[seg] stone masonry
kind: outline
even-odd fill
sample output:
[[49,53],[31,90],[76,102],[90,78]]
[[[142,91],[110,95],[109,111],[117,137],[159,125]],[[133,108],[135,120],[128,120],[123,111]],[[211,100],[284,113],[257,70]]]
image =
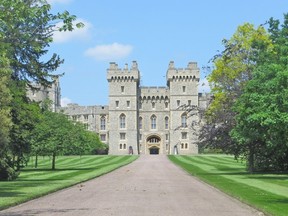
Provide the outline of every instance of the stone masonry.
[[[175,68],[173,60],[170,62],[168,68],[166,76],[167,86],[163,87],[150,87],[140,86],[140,72],[136,61],[133,61],[130,69],[126,63],[125,68],[119,68],[117,64],[112,62],[107,70],[107,80],[109,84],[109,106],[80,106],[77,104],[70,104],[66,107],[59,107],[59,102],[53,106],[62,111],[72,120],[82,122],[86,128],[99,134],[101,141],[109,145],[109,154],[115,155],[136,154],[198,154],[198,149],[197,142],[198,138],[193,131],[188,127],[194,120],[197,121],[198,116],[188,117],[184,110],[178,108],[184,105],[198,106],[204,110],[208,105],[208,96],[198,93],[198,88],[200,76],[200,71],[195,62],[190,62],[186,68]],[[59,98],[60,92],[59,80],[55,80],[55,84],[51,88],[51,92],[58,93],[58,97],[53,94],[52,98]],[[28,95],[33,98],[38,100],[45,96],[49,98],[50,95],[36,95],[30,92]]]

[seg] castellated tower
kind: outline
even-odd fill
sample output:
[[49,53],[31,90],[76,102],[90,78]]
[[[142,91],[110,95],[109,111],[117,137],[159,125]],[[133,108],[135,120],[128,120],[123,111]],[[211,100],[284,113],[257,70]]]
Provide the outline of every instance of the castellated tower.
[[60,106],[61,108],[61,90],[60,86],[59,77],[57,76],[55,76],[52,83],[51,82],[51,86],[47,87],[45,87],[40,84],[36,83],[32,83],[33,89],[27,87],[27,95],[32,101],[41,102],[47,99],[49,99],[51,102],[51,111],[55,112]]
[[139,73],[137,62],[133,61],[131,69],[128,69],[127,63],[124,69],[120,69],[116,63],[110,63],[110,67],[107,71],[107,78],[109,85],[109,154],[118,155],[126,155],[130,153],[139,154],[138,133],[138,105],[137,100],[139,93],[139,87],[140,71]]
[[179,107],[185,105],[198,106],[198,95],[199,69],[196,62],[189,62],[187,68],[175,68],[173,60],[169,63],[169,67],[167,71],[167,85],[170,90],[170,117],[171,121],[170,134],[170,154],[185,154],[198,153],[198,147],[196,143],[198,138],[189,127],[194,119],[198,116],[189,117],[189,114]]

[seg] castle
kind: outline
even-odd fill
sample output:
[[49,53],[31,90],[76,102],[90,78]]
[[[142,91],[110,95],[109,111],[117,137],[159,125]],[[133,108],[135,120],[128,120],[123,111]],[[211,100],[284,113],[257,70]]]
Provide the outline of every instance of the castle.
[[109,106],[80,106],[77,104],[70,104],[66,107],[59,107],[59,103],[60,88],[58,79],[51,88],[51,94],[55,109],[63,111],[67,115],[73,120],[82,122],[88,130],[96,132],[99,136],[101,141],[109,145],[109,154],[114,155],[137,154],[198,154],[198,148],[197,144],[198,136],[188,127],[192,122],[197,121],[198,115],[190,116],[182,109],[178,109],[183,105],[195,106],[205,109],[208,103],[207,96],[197,92],[200,76],[200,71],[195,62],[190,62],[186,68],[175,68],[173,61],[170,61],[166,76],[167,82],[167,86],[163,87],[148,87],[140,86],[140,72],[136,61],[133,61],[129,70],[127,63],[123,69],[119,68],[117,64],[113,62],[107,70],[107,80],[109,84]]

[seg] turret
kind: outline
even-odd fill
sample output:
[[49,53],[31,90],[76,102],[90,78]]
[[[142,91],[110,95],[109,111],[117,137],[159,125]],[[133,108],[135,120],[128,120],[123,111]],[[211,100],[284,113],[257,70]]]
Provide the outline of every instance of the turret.
[[173,81],[195,81],[199,82],[200,78],[200,71],[198,67],[196,62],[189,62],[187,68],[175,68],[174,63],[174,61],[170,61],[166,76],[167,80],[167,86],[170,86],[170,82]]

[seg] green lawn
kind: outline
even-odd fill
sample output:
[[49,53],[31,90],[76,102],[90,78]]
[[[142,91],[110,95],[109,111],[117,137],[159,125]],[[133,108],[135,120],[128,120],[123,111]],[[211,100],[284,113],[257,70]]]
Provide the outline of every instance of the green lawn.
[[180,166],[191,174],[208,183],[228,194],[268,214],[280,216],[288,215],[288,174],[248,174],[245,169],[245,164],[235,161],[232,156],[222,155],[207,155],[187,156],[169,155],[170,160]]
[[0,210],[26,201],[70,186],[91,179],[109,172],[127,164],[138,158],[137,156],[81,156],[83,157],[75,156],[62,156],[57,158],[56,163],[56,170],[52,171],[51,168],[51,159],[47,157],[43,158],[44,157],[39,158],[38,167],[37,169],[33,168],[33,160],[31,160],[29,165],[21,171],[19,178],[15,181],[7,182],[0,182]]

